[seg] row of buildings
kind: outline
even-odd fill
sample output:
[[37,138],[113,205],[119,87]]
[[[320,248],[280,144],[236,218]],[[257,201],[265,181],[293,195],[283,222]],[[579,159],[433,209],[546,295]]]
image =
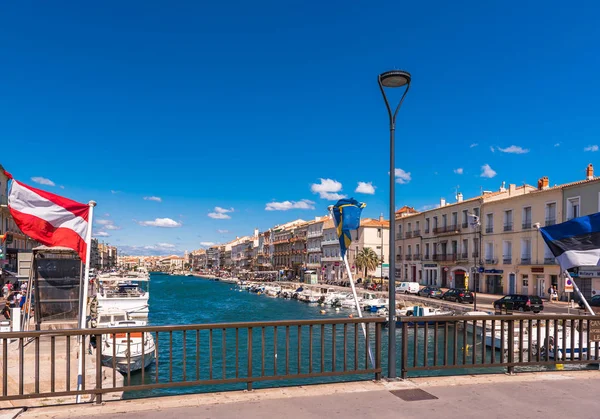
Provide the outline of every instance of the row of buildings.
[[[261,233],[256,228],[251,236],[239,237],[229,242],[194,251],[187,255],[189,265],[192,269],[223,270],[235,272],[246,272],[250,271],[275,272],[282,278],[302,278],[306,272],[311,272],[321,281],[343,281],[347,276],[340,258],[340,248],[333,221],[329,216],[320,216],[308,221],[299,219],[275,226]],[[381,217],[377,219],[363,218],[360,228],[354,232],[355,236],[352,246],[348,251],[349,263],[355,274],[360,275],[354,263],[357,254],[364,248],[369,247],[378,255],[381,264],[377,271],[371,273],[377,276],[385,276],[389,251],[387,238],[389,234],[389,222]]]
[[[548,288],[555,285],[564,298],[564,280],[552,254],[539,233],[538,228],[566,221],[579,216],[600,212],[600,177],[595,177],[591,163],[586,169],[586,177],[581,180],[561,185],[551,185],[548,177],[539,178],[537,186],[511,184],[502,186],[498,191],[485,191],[479,196],[465,200],[459,192],[455,202],[449,203],[442,199],[437,208],[421,212],[404,207],[397,216],[396,233],[396,278],[425,284],[446,287],[467,287],[476,291],[496,294],[519,293],[546,297]],[[572,275],[585,295],[590,296],[600,291],[600,268],[582,268],[574,270]]]

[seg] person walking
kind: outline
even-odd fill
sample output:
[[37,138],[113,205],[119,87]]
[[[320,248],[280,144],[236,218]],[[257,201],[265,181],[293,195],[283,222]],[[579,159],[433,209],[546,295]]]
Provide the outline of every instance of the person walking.
[[557,287],[555,284],[552,288],[552,300],[555,300],[557,302],[559,301]]
[[552,302],[553,291],[553,287],[551,285],[547,291],[548,295],[548,302]]

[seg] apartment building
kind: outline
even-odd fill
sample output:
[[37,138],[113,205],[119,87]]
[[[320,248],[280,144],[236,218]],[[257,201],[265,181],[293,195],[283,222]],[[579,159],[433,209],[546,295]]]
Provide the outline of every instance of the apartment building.
[[321,267],[322,259],[322,252],[323,230],[325,222],[331,218],[328,216],[324,216],[322,217],[316,217],[315,220],[309,222],[307,233],[307,269],[317,271],[318,280],[323,282],[324,272]]
[[330,218],[325,221],[323,225],[322,253],[321,262],[321,267],[323,279],[326,281],[333,281],[338,282],[342,280],[344,276],[344,266],[342,266],[342,261],[340,251],[339,241],[334,223],[334,221]]
[[291,254],[291,258],[290,258],[293,275],[299,278],[303,278],[303,273],[306,268],[307,254],[307,242],[308,222],[301,223],[293,228],[290,240]]
[[[385,261],[389,261],[389,221],[380,216],[379,219],[366,218],[361,220],[359,229],[351,233],[357,235],[353,237],[352,245],[347,251],[349,264],[353,270],[353,274],[359,277],[364,276],[364,272],[359,271],[356,267],[355,260],[357,255],[365,248],[371,248],[380,260],[378,268],[374,271],[367,274],[381,278],[390,274],[384,269],[389,266]],[[382,266],[382,260],[385,265],[386,266]]]

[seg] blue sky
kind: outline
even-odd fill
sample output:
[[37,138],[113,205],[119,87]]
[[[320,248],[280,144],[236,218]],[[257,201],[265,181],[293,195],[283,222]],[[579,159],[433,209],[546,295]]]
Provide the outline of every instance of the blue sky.
[[[413,84],[398,118],[396,167],[407,173],[397,185],[397,204],[420,208],[437,203],[441,196],[453,201],[457,185],[467,198],[484,189],[497,189],[502,182],[534,184],[544,174],[555,184],[584,178],[587,163],[597,163],[599,139],[598,112],[600,57],[597,52],[599,5],[593,3],[465,1],[452,3],[267,1],[225,3],[188,1],[6,2],[0,14],[0,81],[0,117],[1,163],[18,179],[31,184],[40,176],[53,182],[43,188],[81,201],[96,200],[99,239],[137,252],[168,253],[199,248],[201,243],[220,242],[296,218],[308,219],[323,214],[338,193],[368,202],[363,215],[374,217],[388,210],[388,119],[376,81],[377,73],[399,67],[413,73]],[[370,182],[375,194],[355,193],[358,182]],[[271,206],[278,210],[266,211],[267,203],[295,202]]]

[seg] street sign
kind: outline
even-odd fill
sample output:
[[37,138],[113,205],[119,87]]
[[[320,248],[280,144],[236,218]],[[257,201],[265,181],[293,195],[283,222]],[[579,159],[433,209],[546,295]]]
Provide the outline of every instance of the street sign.
[[588,334],[590,342],[600,342],[600,321],[596,320],[591,320],[589,323],[589,334]]
[[467,272],[464,277],[464,288],[467,289],[468,289],[469,279],[469,275]]
[[565,292],[570,293],[574,290],[572,281],[570,278],[566,277],[565,279],[565,283],[564,288]]

